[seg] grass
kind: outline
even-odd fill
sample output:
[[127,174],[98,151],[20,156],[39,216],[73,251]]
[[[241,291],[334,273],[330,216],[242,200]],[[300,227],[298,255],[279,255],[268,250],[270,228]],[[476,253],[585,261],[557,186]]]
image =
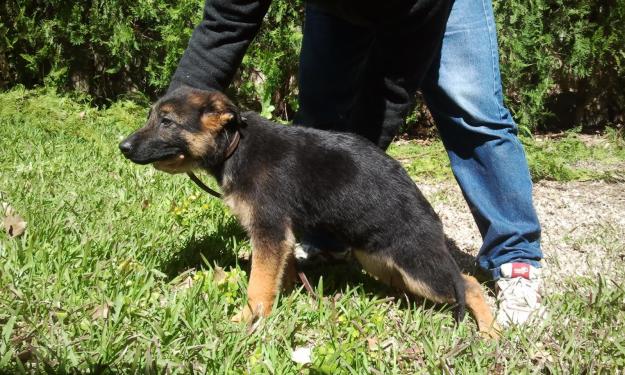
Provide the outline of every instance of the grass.
[[[584,137],[576,131],[570,131],[557,138],[537,138],[521,137],[524,146],[531,175],[534,182],[542,180],[565,181],[625,181],[625,137],[616,131],[610,131],[595,144],[588,144],[584,141]],[[391,145],[389,154],[401,161],[409,173],[418,181],[433,181],[448,180],[453,178],[447,157],[442,142],[438,140],[430,140],[425,142],[409,141]]]
[[[118,140],[142,123],[147,109],[128,102],[119,102],[107,109],[92,109],[88,105],[43,90],[29,91],[18,88],[0,95],[0,201],[9,203],[29,222],[25,234],[14,239],[0,233],[0,373],[42,372],[63,373],[356,373],[551,373],[614,372],[625,367],[625,290],[608,280],[575,279],[566,293],[550,295],[546,302],[552,316],[546,325],[510,331],[497,343],[480,340],[471,319],[455,327],[448,309],[410,300],[382,286],[352,266],[336,266],[310,276],[321,298],[315,300],[300,290],[281,296],[272,317],[251,328],[229,322],[229,318],[243,304],[247,280],[245,255],[251,250],[247,237],[219,200],[208,197],[182,176],[171,176],[125,161],[117,150]],[[445,179],[443,147],[436,143],[421,148],[411,144],[392,147],[393,156],[413,160],[409,166],[412,175]],[[291,361],[291,351],[298,347],[312,347],[312,363],[304,366]],[[552,152],[552,143],[527,150],[530,154]],[[577,292],[581,284],[588,294]]]

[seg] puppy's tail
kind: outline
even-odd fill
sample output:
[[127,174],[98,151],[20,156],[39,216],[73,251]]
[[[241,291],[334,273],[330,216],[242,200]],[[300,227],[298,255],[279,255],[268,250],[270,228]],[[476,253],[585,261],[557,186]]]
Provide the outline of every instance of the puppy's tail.
[[456,306],[454,310],[454,318],[457,323],[461,322],[464,318],[466,310],[466,290],[465,283],[464,279],[461,274],[457,274],[454,279],[454,288],[456,300]]

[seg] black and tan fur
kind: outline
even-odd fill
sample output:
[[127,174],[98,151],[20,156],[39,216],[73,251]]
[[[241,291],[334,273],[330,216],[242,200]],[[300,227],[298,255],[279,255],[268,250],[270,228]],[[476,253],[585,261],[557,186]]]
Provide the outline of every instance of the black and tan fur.
[[[127,158],[139,164],[152,163],[158,169],[173,173],[184,172],[197,168],[206,170],[214,176],[223,190],[224,200],[246,229],[252,241],[252,265],[248,291],[248,303],[234,320],[248,320],[255,314],[268,315],[280,288],[285,283],[291,283],[295,274],[293,249],[295,237],[321,229],[353,248],[356,257],[365,269],[383,282],[439,303],[456,304],[456,318],[461,320],[466,304],[477,320],[480,331],[491,336],[496,336],[492,315],[486,303],[480,286],[473,277],[462,275],[447,249],[440,219],[399,163],[369,142],[358,136],[295,126],[284,126],[272,123],[251,112],[240,114],[237,109],[223,94],[181,87],[155,103],[146,125],[121,143],[120,147]],[[235,138],[236,131],[241,136],[236,149],[230,156],[226,153]]]

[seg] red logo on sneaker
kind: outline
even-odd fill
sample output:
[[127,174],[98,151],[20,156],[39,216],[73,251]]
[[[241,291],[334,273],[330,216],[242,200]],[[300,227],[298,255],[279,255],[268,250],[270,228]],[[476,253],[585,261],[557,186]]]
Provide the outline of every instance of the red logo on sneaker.
[[512,263],[511,278],[522,277],[528,279],[530,279],[530,267],[528,264],[522,263]]

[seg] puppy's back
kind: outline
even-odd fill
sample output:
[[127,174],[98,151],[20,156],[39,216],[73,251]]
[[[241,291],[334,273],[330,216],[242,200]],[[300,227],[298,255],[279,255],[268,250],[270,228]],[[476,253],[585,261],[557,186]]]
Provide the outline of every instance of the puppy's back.
[[381,246],[387,237],[400,232],[416,241],[444,242],[441,225],[437,215],[401,165],[365,138],[353,134],[319,130],[305,127],[277,125],[253,113],[245,113],[249,126],[254,127],[256,149],[250,153],[258,162],[256,169],[264,168],[271,177],[265,179],[263,190],[271,194],[284,194],[278,199],[302,217],[302,230],[319,225],[330,228],[345,240],[358,246]]

